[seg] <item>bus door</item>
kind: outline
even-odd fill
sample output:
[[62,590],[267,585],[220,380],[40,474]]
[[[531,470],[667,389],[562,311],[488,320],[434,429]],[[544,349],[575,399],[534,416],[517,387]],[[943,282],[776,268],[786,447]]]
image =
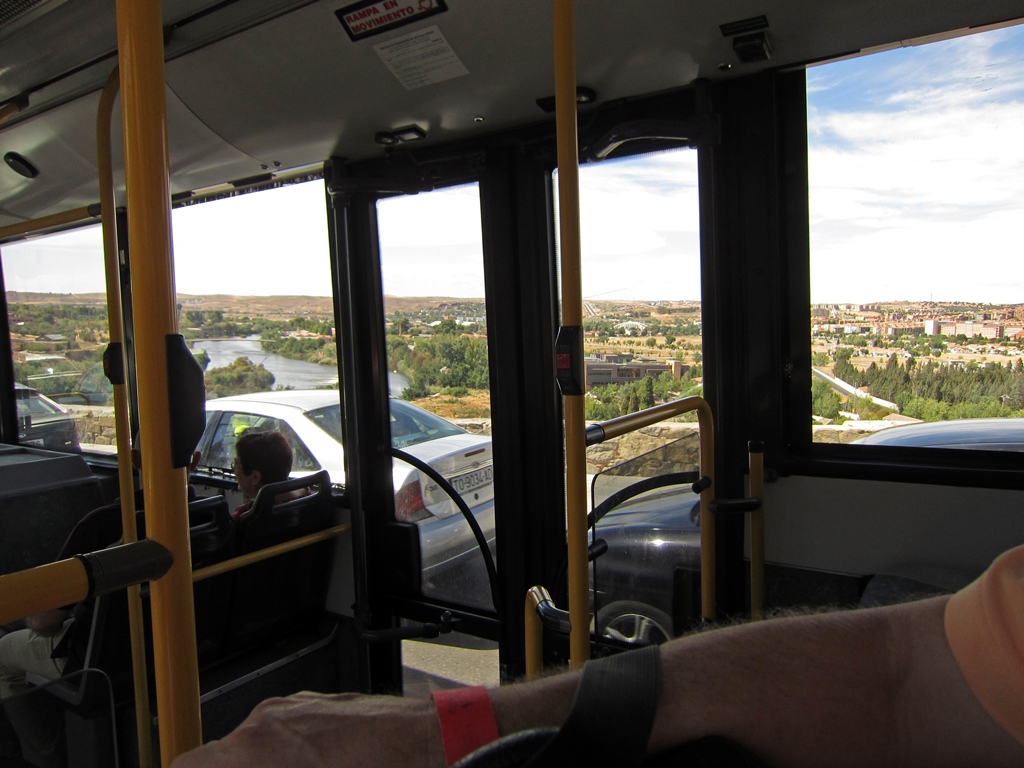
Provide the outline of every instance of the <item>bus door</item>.
[[[396,173],[393,164],[352,169],[335,160],[324,170],[332,201],[332,235],[336,250],[335,277],[339,299],[341,372],[345,391],[347,484],[356,538],[357,614],[363,633],[370,689],[398,688],[399,639],[436,633],[469,651],[472,663],[453,662],[461,669],[481,668],[483,677],[466,677],[459,682],[495,682],[521,673],[522,600],[529,581],[553,569],[564,538],[563,487],[559,429],[559,409],[550,357],[554,332],[548,166],[502,147]],[[434,654],[432,649],[406,642],[402,655],[407,668]],[[421,675],[405,679],[407,691],[423,679]]]

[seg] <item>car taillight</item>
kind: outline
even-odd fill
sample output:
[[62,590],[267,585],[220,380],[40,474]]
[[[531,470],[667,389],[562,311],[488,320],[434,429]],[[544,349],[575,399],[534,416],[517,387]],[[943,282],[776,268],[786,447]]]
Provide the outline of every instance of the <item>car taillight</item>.
[[415,522],[425,519],[431,515],[424,502],[420,483],[417,478],[403,486],[395,495],[395,514],[396,520],[404,522]]

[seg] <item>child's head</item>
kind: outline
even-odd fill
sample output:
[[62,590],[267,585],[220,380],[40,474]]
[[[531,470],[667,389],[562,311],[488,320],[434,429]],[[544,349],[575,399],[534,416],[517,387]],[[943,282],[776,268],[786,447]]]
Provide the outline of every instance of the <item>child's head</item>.
[[287,480],[290,474],[293,460],[293,451],[288,441],[282,433],[275,431],[265,431],[261,432],[247,431],[236,442],[235,474],[240,488],[245,495],[252,496],[265,484]]

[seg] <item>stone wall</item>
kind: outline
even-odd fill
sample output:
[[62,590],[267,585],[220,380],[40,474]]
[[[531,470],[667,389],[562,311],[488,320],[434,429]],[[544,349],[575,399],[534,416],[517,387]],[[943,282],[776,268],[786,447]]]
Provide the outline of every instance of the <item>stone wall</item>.
[[116,446],[116,438],[114,411],[113,407],[66,405],[66,409],[74,415],[77,435],[80,445],[97,446]]
[[[697,470],[699,463],[699,438],[697,423],[662,422],[587,448],[587,474],[597,474],[642,454],[649,454],[638,471],[635,467],[630,474],[649,476],[670,472]],[[480,419],[456,419],[451,420],[471,433],[489,435],[491,431],[491,421]]]
[[[663,473],[696,470],[699,466],[699,436],[697,423],[663,422],[587,448],[587,474],[596,474],[642,454],[651,452],[640,469],[630,473],[642,476],[652,476]],[[843,425],[813,426],[813,441],[817,443],[849,443],[878,431],[881,425],[889,428],[890,424],[848,422]],[[491,435],[491,422],[484,419],[454,419],[453,421],[474,434]]]

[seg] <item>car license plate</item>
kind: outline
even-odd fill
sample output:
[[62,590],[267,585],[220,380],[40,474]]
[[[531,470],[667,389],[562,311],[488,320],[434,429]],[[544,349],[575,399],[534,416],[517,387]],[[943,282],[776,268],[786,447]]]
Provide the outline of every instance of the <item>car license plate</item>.
[[461,495],[474,490],[482,486],[489,484],[493,481],[493,464],[473,471],[449,478],[449,481],[454,489]]

